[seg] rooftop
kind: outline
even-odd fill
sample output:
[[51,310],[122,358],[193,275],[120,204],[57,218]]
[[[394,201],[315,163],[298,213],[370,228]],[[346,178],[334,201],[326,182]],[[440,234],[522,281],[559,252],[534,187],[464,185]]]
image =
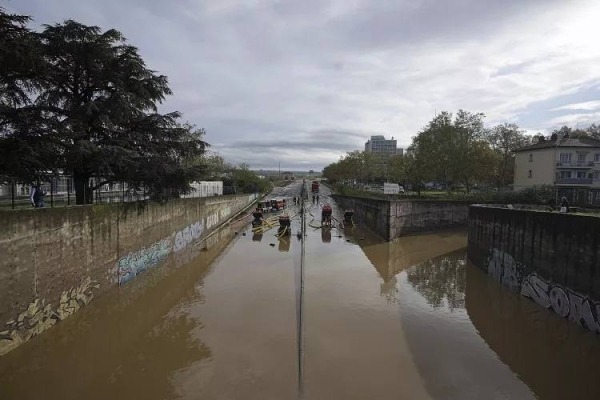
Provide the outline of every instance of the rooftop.
[[600,140],[590,137],[569,137],[553,140],[546,140],[527,146],[517,149],[513,152],[518,152],[534,150],[548,148],[560,147],[562,148],[567,147],[590,148],[600,148]]

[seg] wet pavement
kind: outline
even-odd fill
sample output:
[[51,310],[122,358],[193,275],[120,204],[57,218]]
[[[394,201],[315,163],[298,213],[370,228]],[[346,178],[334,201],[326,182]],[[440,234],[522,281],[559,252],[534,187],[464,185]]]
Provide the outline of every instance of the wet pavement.
[[[246,219],[228,226],[204,244],[167,260],[166,264],[93,301],[90,306],[0,359],[0,399],[477,399],[599,399],[600,344],[597,337],[501,287],[466,260],[466,232],[452,231],[406,237],[387,244],[360,226],[321,229],[318,203],[308,209],[302,298],[300,290],[302,260],[299,216],[292,217],[292,236],[276,238],[276,228],[256,236]],[[300,190],[298,182],[288,189],[279,188],[274,195],[292,197]],[[342,217],[323,187],[319,202],[333,204],[336,220]],[[288,199],[290,217],[300,210]]]

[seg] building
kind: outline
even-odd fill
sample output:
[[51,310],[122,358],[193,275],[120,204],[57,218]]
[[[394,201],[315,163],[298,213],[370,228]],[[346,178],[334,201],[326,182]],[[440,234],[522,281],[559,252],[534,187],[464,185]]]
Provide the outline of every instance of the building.
[[390,140],[385,139],[385,137],[381,135],[375,135],[370,138],[365,144],[365,152],[370,153],[377,155],[389,156],[402,155],[403,153],[403,149],[397,149],[397,141],[393,138]]
[[518,190],[537,185],[554,185],[557,189],[557,193],[559,197],[565,196],[572,204],[600,204],[600,140],[588,137],[568,137],[559,138],[554,134],[548,141],[542,137],[535,144],[515,150],[514,190]]

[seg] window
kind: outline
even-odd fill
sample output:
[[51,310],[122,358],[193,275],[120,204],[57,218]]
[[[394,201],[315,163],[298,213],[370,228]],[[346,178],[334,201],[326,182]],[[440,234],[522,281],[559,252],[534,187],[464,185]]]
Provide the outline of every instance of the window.
[[600,162],[600,153],[596,153],[594,156],[594,161],[596,162]]
[[567,178],[571,178],[572,171],[560,171],[560,178],[563,179]]
[[577,174],[577,178],[580,179],[585,179],[586,177],[586,172],[584,171],[578,171]]
[[571,163],[571,158],[572,154],[570,153],[560,153],[560,162],[563,163]]
[[593,179],[597,180],[600,179],[600,171],[594,171],[593,174]]
[[532,178],[532,170],[529,170],[528,173],[528,178]]
[[578,156],[578,161],[580,162],[584,162],[586,158],[586,153],[579,153],[577,154]]
[[529,162],[532,162],[533,160],[533,154],[529,154]]

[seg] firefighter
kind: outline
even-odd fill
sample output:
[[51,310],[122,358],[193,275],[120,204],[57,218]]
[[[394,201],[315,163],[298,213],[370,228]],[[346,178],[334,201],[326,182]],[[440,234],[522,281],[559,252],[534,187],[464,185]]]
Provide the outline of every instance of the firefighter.
[[259,226],[263,224],[263,213],[261,208],[259,207],[258,206],[252,214],[254,218],[253,222],[252,220],[252,225],[255,226]]
[[332,209],[330,205],[329,204],[325,204],[322,208],[322,224],[327,225],[331,225],[332,213]]

